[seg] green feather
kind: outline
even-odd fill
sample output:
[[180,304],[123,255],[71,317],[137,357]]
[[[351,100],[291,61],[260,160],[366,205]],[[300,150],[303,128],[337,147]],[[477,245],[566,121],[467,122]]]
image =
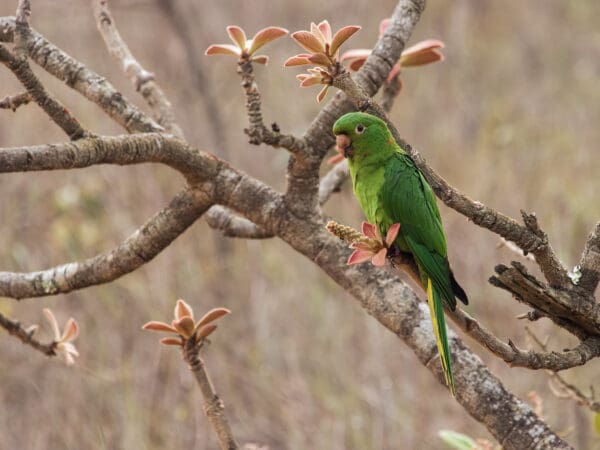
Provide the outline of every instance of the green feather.
[[[453,376],[443,308],[445,302],[453,311],[456,306],[455,292],[452,275],[447,257],[447,246],[441,218],[433,191],[410,157],[397,145],[385,123],[377,117],[363,113],[349,113],[337,120],[333,130],[336,135],[343,134],[350,138],[352,149],[348,161],[355,194],[368,221],[377,224],[381,235],[385,236],[389,227],[395,223],[402,224],[395,244],[401,251],[411,253],[418,267],[422,285],[427,292],[432,321],[446,382],[454,395]],[[461,287],[461,297],[467,300]]]
[[442,304],[436,291],[432,286],[431,278],[427,284],[427,292],[428,302],[432,324],[436,340],[438,351],[442,365],[445,381],[452,395],[455,396],[455,388],[454,384],[451,360],[451,356],[448,343],[444,313]]

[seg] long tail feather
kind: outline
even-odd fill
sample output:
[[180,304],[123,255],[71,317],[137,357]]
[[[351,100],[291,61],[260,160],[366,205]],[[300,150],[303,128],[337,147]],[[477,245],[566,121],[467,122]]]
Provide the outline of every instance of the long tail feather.
[[450,352],[448,343],[445,319],[442,300],[432,285],[432,281],[428,277],[427,286],[427,296],[433,328],[445,378],[446,383],[452,395],[455,396],[455,388],[454,386]]

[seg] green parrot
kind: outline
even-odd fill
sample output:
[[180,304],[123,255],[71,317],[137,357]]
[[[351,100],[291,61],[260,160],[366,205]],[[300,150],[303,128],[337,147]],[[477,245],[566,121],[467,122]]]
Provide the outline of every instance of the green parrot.
[[466,305],[468,300],[465,292],[455,279],[449,265],[445,236],[435,196],[429,184],[406,152],[396,143],[384,121],[367,113],[352,112],[344,115],[337,120],[333,127],[338,150],[347,158],[354,191],[368,222],[376,225],[381,236],[385,236],[389,228],[396,223],[400,223],[400,230],[390,252],[400,254],[405,258],[412,258],[419,273],[411,275],[417,278],[427,295],[431,318],[446,382],[452,395],[455,394],[450,353],[447,337],[443,302],[453,311],[456,307],[456,296]]

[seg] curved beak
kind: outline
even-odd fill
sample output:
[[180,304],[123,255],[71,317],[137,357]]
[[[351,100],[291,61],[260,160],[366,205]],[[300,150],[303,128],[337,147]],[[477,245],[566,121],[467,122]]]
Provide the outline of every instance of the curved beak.
[[354,151],[351,139],[345,134],[338,134],[336,137],[336,150],[346,158],[352,158]]

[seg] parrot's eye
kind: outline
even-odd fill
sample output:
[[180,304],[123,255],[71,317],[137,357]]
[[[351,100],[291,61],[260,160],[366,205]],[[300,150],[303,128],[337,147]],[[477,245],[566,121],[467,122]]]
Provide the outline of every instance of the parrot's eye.
[[360,124],[358,124],[355,129],[355,132],[358,134],[362,134],[365,130],[365,129],[364,125]]

